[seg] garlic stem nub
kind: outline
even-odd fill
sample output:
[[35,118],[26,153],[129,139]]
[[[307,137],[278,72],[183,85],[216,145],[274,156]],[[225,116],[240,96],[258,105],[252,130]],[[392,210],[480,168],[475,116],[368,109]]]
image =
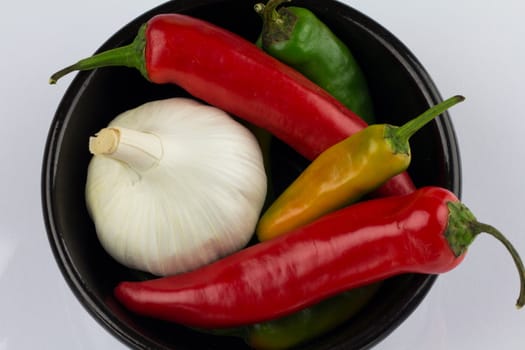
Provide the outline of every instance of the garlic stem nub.
[[107,156],[119,161],[123,162],[138,171],[144,171],[150,169],[159,162],[162,157],[163,151],[162,143],[158,136],[151,133],[145,132],[119,127],[109,127],[101,130],[94,136],[89,138],[89,150],[94,155],[100,155]]
[[104,128],[97,133],[94,137],[89,137],[89,151],[94,155],[106,155],[114,153],[116,149],[119,142],[119,131],[114,128]]

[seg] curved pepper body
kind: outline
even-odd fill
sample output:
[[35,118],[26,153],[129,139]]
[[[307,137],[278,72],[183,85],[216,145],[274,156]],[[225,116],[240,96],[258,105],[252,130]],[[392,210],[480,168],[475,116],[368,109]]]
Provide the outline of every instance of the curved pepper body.
[[349,48],[313,13],[306,8],[291,6],[289,7],[281,7],[277,12],[278,20],[271,20],[272,16],[264,17],[263,29],[259,43],[264,50],[281,61],[293,67],[327,91],[346,106],[370,124],[375,122],[372,101],[364,74]]
[[380,281],[372,284],[346,291],[335,296],[322,301],[314,305],[289,315],[277,319],[245,326],[232,328],[208,329],[199,329],[200,331],[216,335],[241,337],[252,348],[258,350],[278,350],[289,349],[307,342],[331,330],[350,319],[363,309],[376,293],[382,284]]
[[259,240],[264,241],[276,237],[313,221],[326,214],[358,200],[381,185],[392,177],[406,170],[410,162],[410,153],[397,153],[385,137],[385,130],[387,126],[383,124],[372,125],[329,148],[313,161],[300,175],[276,200],[260,218],[256,232]]
[[328,215],[306,226],[272,240],[252,246],[194,271],[183,274],[141,282],[123,282],[116,287],[115,294],[118,300],[131,310],[139,314],[202,328],[232,327],[263,322],[285,316],[342,292],[406,272],[427,273],[442,273],[455,267],[461,260],[452,251],[445,236],[449,217],[448,202],[458,200],[454,194],[442,188],[427,187],[408,195],[371,200],[350,206]]
[[145,60],[149,79],[156,83],[174,83],[182,87],[192,95],[269,131],[307,158],[312,159],[334,142],[356,132],[366,126],[365,122],[327,93],[302,75],[268,55],[264,54],[252,43],[230,32],[192,17],[181,15],[160,15],[149,20],[146,30]]
[[[252,43],[226,30],[195,18],[177,14],[155,16],[149,21],[146,30],[145,62],[148,78],[154,83],[174,83],[186,89],[190,94],[222,109],[268,131],[289,145],[306,158],[312,160],[329,147],[366,127],[366,122],[317,85],[295,70],[263,52]],[[391,180],[379,191],[381,196],[405,194],[413,191],[415,187],[408,174],[404,173]]]
[[287,187],[284,191],[266,211],[259,220],[256,230],[259,240],[263,241],[286,233],[297,228],[310,223],[323,215],[355,202],[390,179],[406,170],[411,163],[410,137],[428,123],[450,107],[464,100],[464,96],[454,96],[434,106],[415,118],[399,127],[386,124],[374,124],[328,148],[313,161],[309,165],[292,184]]
[[314,338],[331,330],[356,315],[373,297],[381,284],[381,282],[376,283],[347,291],[322,301],[319,303],[290,315],[276,320],[259,323],[249,327],[244,336],[245,341],[253,348],[259,350],[277,350],[288,349],[304,343]]
[[[49,83],[54,83],[64,75],[76,70],[84,70],[110,66],[125,66],[137,68],[150,82],[177,84],[195,97],[268,131],[290,146],[307,159],[311,160],[332,145],[366,127],[366,122],[309,79],[292,68],[265,53],[254,44],[225,29],[194,17],[176,13],[156,15],[141,27],[135,40],[129,45],[109,50],[81,60],[53,74]],[[404,194],[411,192],[416,188],[407,173],[403,173],[378,190],[379,196]]]

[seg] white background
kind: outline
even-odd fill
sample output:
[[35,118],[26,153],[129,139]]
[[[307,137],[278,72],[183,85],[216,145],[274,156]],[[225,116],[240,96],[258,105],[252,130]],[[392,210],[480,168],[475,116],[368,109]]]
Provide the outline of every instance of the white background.
[[[0,116],[3,124],[0,128],[2,174],[0,186],[0,349],[124,349],[123,345],[110,335],[87,314],[68,288],[59,271],[49,247],[41,213],[40,178],[42,155],[47,132],[57,106],[73,76],[66,77],[55,86],[46,84],[51,72],[94,51],[112,34],[144,11],[163,3],[159,0],[124,1],[110,0],[74,1],[54,0],[38,1],[7,1],[0,12]],[[466,101],[451,111],[461,150],[463,170],[463,200],[480,219],[501,229],[525,257],[524,175],[525,171],[525,22],[523,18],[525,3],[521,0],[442,0],[436,1],[402,0],[395,1],[383,0],[353,1],[346,2],[381,23],[409,47],[427,69],[444,98],[459,93],[467,97]],[[480,236],[471,247],[469,255],[457,269],[440,277],[428,296],[413,315],[390,336],[374,348],[380,350],[424,349],[435,350],[525,349],[525,310],[517,311],[514,306],[519,287],[518,277],[511,258],[498,242],[487,236]]]

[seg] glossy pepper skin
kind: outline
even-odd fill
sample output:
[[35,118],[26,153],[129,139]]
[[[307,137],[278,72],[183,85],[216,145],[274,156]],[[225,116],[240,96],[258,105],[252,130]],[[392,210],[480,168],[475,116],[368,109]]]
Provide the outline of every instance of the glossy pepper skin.
[[[181,14],[162,14],[153,17],[143,26],[132,44],[105,52],[82,60],[53,74],[49,82],[54,83],[62,76],[72,71],[119,65],[137,68],[151,82],[160,84],[169,83],[177,84],[194,96],[268,131],[289,145],[306,158],[312,160],[325,149],[364,128],[367,124],[328,93],[297,71],[265,53],[254,44],[236,34],[197,18]],[[412,192],[416,187],[405,172],[381,188],[379,195],[394,195]]]
[[272,203],[259,220],[256,231],[259,240],[264,241],[280,235],[311,222],[325,214],[355,202],[374,190],[394,176],[406,170],[411,162],[409,139],[414,133],[452,106],[465,99],[461,96],[454,96],[429,109],[399,128],[388,124],[374,124],[332,146],[319,155],[281,195]]
[[[309,10],[305,8],[292,7],[275,10],[284,0],[270,0],[265,7],[261,2],[255,6],[255,10],[260,14],[263,20],[263,30],[257,41],[257,45],[274,57],[294,68],[321,87],[370,124],[375,123],[372,102],[364,75],[349,49],[335,34]],[[371,285],[353,289],[322,301],[310,307],[279,319],[231,330],[223,330],[217,333],[242,337],[251,348],[259,350],[268,350],[287,349],[296,346],[327,332],[351,318],[369,302],[378,290],[380,282]]]
[[276,350],[289,349],[305,343],[333,329],[344,322],[350,319],[363,309],[373,297],[381,285],[380,281],[376,283],[347,291],[322,301],[308,308],[303,309],[290,315],[277,319],[243,327],[211,330],[202,330],[217,335],[242,337],[250,347],[257,350]]
[[[364,75],[348,47],[323,23],[309,10],[305,8],[291,7],[275,10],[284,0],[270,0],[266,6],[260,3],[255,6],[255,10],[260,14],[263,20],[263,29],[257,41],[257,45],[274,57],[296,69],[325,90],[370,124],[375,123],[372,102]],[[310,307],[279,319],[260,323],[223,333],[242,337],[250,347],[259,350],[268,350],[287,349],[304,343],[331,330],[351,318],[370,301],[378,289],[380,282],[371,285],[353,289],[322,301]]]
[[409,195],[376,199],[358,203],[328,215],[308,225],[280,237],[247,248],[199,269],[183,274],[140,282],[123,282],[117,285],[114,291],[116,298],[128,309],[139,314],[200,328],[232,327],[257,323],[285,316],[339,293],[404,273],[440,274],[451,270],[463,260],[467,248],[478,233],[485,231],[502,241],[511,253],[520,273],[522,287],[517,305],[522,306],[525,301],[525,276],[523,264],[514,248],[500,233],[490,226],[478,223],[470,211],[448,190],[437,187],[424,187]]
[[259,350],[275,350],[288,349],[300,345],[325,333],[333,329],[354,316],[370,301],[377,291],[381,283],[376,283],[347,291],[322,301],[310,307],[285,317],[272,321],[260,323],[249,327],[249,331],[245,337],[245,341],[253,348]]
[[370,124],[375,122],[372,101],[364,74],[349,48],[312,12],[307,8],[293,6],[276,8],[282,4],[291,0],[269,0],[266,5],[260,3],[255,6],[255,10],[260,14],[263,20],[263,26],[258,45],[272,56],[293,67],[317,84]]

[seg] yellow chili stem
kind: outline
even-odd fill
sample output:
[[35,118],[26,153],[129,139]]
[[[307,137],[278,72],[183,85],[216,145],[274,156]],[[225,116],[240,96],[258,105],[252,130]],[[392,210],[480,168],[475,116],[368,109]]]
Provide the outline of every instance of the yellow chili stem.
[[408,141],[417,131],[451,107],[465,100],[464,96],[456,95],[430,108],[420,115],[399,127],[393,126],[387,129],[387,133],[386,137],[389,138],[393,148],[396,153],[409,153],[409,146]]

